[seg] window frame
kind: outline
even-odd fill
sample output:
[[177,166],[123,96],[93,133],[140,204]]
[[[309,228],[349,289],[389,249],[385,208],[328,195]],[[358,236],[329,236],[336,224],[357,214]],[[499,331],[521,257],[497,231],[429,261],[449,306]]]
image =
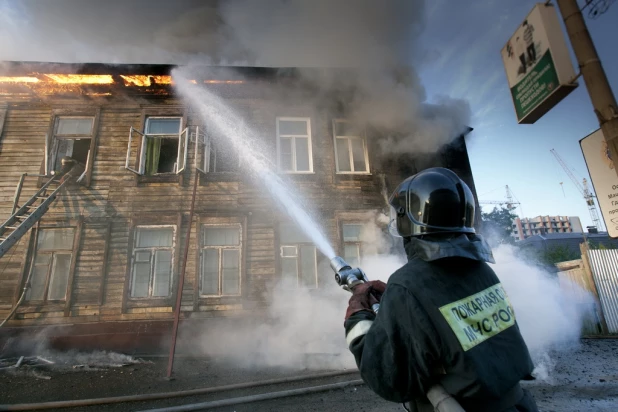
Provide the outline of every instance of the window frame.
[[[60,118],[93,118],[90,136],[80,135],[63,135],[60,140],[78,139],[76,138],[90,139],[90,143],[88,157],[80,184],[88,187],[91,183],[92,176],[98,143],[98,136],[101,108],[90,109],[74,108],[69,108],[65,109],[57,109],[52,111],[51,117],[47,132],[45,136],[45,145],[44,158],[41,167],[41,175],[48,177],[52,176],[52,170],[53,158],[55,161],[57,147],[56,138],[56,130]],[[43,180],[39,180],[39,185],[43,184]]]
[[[72,226],[67,226],[63,227],[42,227],[37,230],[33,247],[32,261],[30,267],[30,284],[32,282],[36,265],[37,258],[41,255],[49,255],[49,260],[47,264],[47,270],[45,275],[43,299],[34,299],[26,298],[25,300],[31,304],[61,303],[66,302],[68,295],[68,283],[70,276],[70,268],[75,258],[74,245],[76,233],[76,228]],[[49,299],[50,286],[56,267],[56,255],[70,255],[69,272],[67,275],[67,286],[65,289],[65,294],[64,299]],[[73,239],[70,249],[39,249],[38,244],[40,236],[43,231],[48,231],[61,230],[64,229],[73,229]],[[29,287],[29,291],[33,290]]]
[[[20,313],[36,311],[43,304],[48,307],[57,307],[58,311],[63,311],[65,318],[69,316],[73,298],[73,288],[77,262],[80,257],[80,248],[84,218],[80,216],[76,219],[72,219],[42,222],[31,230],[25,250],[25,257],[20,272],[20,280],[17,285],[14,295],[14,303],[16,304],[22,292],[25,283],[31,270],[33,270],[36,256],[38,239],[40,230],[51,229],[59,229],[74,228],[74,237],[71,250],[72,256],[69,269],[66,294],[64,300],[24,300],[22,306],[26,309]],[[50,283],[46,279],[46,284]]]
[[[369,162],[368,147],[366,135],[366,127],[362,128],[361,136],[337,135],[337,123],[354,123],[346,119],[336,118],[332,120],[333,141],[335,158],[335,168],[336,174],[370,175],[371,171]],[[352,139],[361,139],[363,146],[365,164],[365,171],[355,171],[353,158],[352,145]],[[340,171],[337,143],[337,139],[346,139],[348,147],[348,156],[350,171]]]
[[[199,226],[199,236],[198,243],[199,249],[197,278],[198,276],[198,284],[197,291],[199,299],[218,298],[232,298],[241,297],[243,293],[243,282],[244,260],[243,245],[244,241],[243,236],[243,227],[242,223],[210,223],[198,222]],[[222,269],[223,258],[222,260],[223,250],[238,250],[239,254],[239,260],[238,277],[239,289],[237,294],[223,294],[223,275]],[[206,249],[213,249],[218,251],[218,294],[202,294],[202,288],[203,275],[202,271],[204,255]],[[238,230],[239,236],[239,241],[237,245],[203,245],[204,236],[203,238],[204,230],[208,228],[226,228],[224,229],[234,228]]]
[[360,226],[362,231],[363,222],[347,220],[340,222],[340,228],[342,247],[342,251],[341,256],[346,260],[345,251],[345,246],[352,245],[356,246],[358,254],[358,265],[360,266],[362,265],[364,248],[362,240],[354,241],[345,241],[345,235],[344,226],[351,225]]
[[[181,142],[183,133],[187,133],[189,132],[183,129],[183,116],[159,115],[147,115],[144,120],[144,124],[141,145],[140,144],[139,170],[141,175],[152,176],[177,174],[182,172],[186,166],[188,143],[186,136],[185,139],[185,143],[183,153],[185,161],[184,167],[179,171],[178,159],[180,159],[181,153]],[[161,173],[157,173],[150,175],[146,175],[145,171],[146,161],[146,152],[147,142],[149,138],[157,138],[161,139],[166,138],[177,138],[178,141],[176,169],[171,172]],[[151,119],[178,119],[179,121],[178,134],[156,133],[148,133],[148,129]]]
[[[159,107],[150,107],[142,110],[140,121],[141,129],[131,126],[129,132],[129,136],[126,156],[125,161],[125,168],[135,174],[138,182],[174,182],[183,183],[183,175],[188,165],[188,150],[191,143],[190,138],[190,133],[185,109],[181,107],[168,107],[163,109]],[[159,173],[149,175],[145,174],[146,158],[146,145],[148,136],[168,136],[172,137],[176,136],[179,140],[178,151],[176,158],[177,170],[173,172]],[[161,134],[145,133],[147,129],[150,118],[180,118],[179,135],[171,134]],[[178,169],[178,161],[180,158],[181,147],[180,140],[184,138],[183,163],[183,167]],[[133,147],[133,141],[139,139],[138,143]]]
[[[176,270],[177,238],[178,233],[177,228],[179,226],[172,224],[143,224],[137,223],[131,226],[131,247],[128,271],[128,288],[125,293],[129,301],[146,301],[161,300],[165,301],[173,298],[175,287]],[[153,251],[160,250],[167,250],[171,251],[170,273],[169,292],[168,296],[153,296],[154,288],[155,266],[155,259],[156,253],[151,253],[150,262],[151,266],[149,276],[149,281],[148,296],[142,297],[138,297],[132,296],[134,283],[134,268],[136,253],[146,250]],[[137,236],[139,228],[172,228],[172,244],[168,247],[151,247],[147,248],[137,247]]]
[[[276,119],[276,140],[277,162],[277,169],[279,173],[292,174],[314,174],[313,160],[312,141],[311,117],[288,117],[278,116]],[[308,138],[308,149],[309,171],[297,171],[298,166],[296,159],[296,138]],[[307,135],[280,135],[280,121],[305,121],[307,125]],[[292,160],[293,170],[281,170],[281,137],[286,138],[293,138],[292,151]]]
[[[297,276],[295,289],[304,288],[308,290],[315,290],[319,289],[318,257],[318,249],[316,245],[310,241],[306,242],[283,242],[281,239],[281,224],[294,224],[293,222],[285,221],[276,222],[275,229],[277,242],[276,247],[278,259],[277,260],[277,267],[279,274],[280,281],[283,281],[282,266],[282,259],[287,258],[294,258],[296,261],[296,266]],[[306,287],[303,283],[303,274],[301,266],[301,260],[302,256],[301,251],[301,246],[309,246],[313,247],[314,263],[314,274],[315,282],[312,287]],[[295,247],[296,256],[283,256],[283,252],[284,248],[290,248]]]

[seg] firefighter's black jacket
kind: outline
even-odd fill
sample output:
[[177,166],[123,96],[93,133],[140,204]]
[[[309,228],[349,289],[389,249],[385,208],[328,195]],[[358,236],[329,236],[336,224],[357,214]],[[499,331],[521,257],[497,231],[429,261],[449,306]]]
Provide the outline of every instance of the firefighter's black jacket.
[[[377,316],[368,311],[357,312],[345,322],[346,335],[350,350],[354,355],[363,379],[372,390],[385,399],[396,402],[422,402],[428,389],[438,382],[463,405],[466,410],[486,410],[475,405],[501,401],[500,410],[536,410],[533,400],[523,401],[519,380],[532,379],[533,363],[519,330],[512,307],[498,278],[486,262],[494,263],[490,247],[477,235],[454,235],[450,237],[430,240],[415,238],[408,239],[404,242],[409,262],[390,276]],[[509,407],[519,403],[528,403],[529,407],[503,408],[505,400]]]

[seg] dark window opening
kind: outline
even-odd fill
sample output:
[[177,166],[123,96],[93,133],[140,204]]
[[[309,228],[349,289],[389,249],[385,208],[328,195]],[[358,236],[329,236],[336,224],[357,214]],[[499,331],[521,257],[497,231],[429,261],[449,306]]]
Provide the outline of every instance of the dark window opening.
[[54,171],[59,172],[62,167],[62,158],[69,157],[84,165],[87,164],[91,143],[91,139],[58,139],[54,162]]
[[147,139],[146,152],[146,163],[145,172],[147,175],[151,175],[165,173],[174,173],[176,170],[176,165],[178,153],[178,138],[154,138],[152,137]]

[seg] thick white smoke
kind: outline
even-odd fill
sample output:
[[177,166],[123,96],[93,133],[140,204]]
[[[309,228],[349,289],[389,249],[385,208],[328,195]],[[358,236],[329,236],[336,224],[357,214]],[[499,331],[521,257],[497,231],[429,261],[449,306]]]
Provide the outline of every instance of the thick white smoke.
[[[349,295],[336,287],[333,280],[332,288],[325,284],[320,291],[290,290],[277,285],[270,295],[272,300],[268,310],[269,324],[228,324],[221,322],[219,326],[204,332],[191,349],[198,353],[226,359],[247,367],[272,366],[300,369],[331,369],[354,368],[354,361],[345,344],[343,321]],[[568,288],[562,288],[554,276],[532,264],[518,258],[515,248],[509,245],[502,245],[494,249],[496,264],[491,265],[503,284],[514,307],[520,329],[535,363],[535,377],[551,383],[555,363],[549,354],[554,350],[560,350],[578,345],[582,322],[593,304],[592,298],[573,284]],[[403,254],[389,254],[384,251],[392,250],[393,240],[384,230],[384,216],[378,213],[367,213],[361,233],[361,240],[368,246],[361,265],[370,279],[378,279],[387,282],[391,274],[408,261]],[[330,268],[325,266],[318,269],[330,275]]]
[[513,305],[521,332],[528,346],[536,366],[535,374],[536,378],[550,381],[554,363],[550,355],[550,350],[559,350],[578,345],[584,318],[588,315],[593,308],[594,302],[592,296],[575,284],[570,284],[566,287],[561,287],[556,277],[530,262],[526,262],[519,257],[515,247],[508,245],[501,245],[494,249],[496,264],[492,266],[504,286]]

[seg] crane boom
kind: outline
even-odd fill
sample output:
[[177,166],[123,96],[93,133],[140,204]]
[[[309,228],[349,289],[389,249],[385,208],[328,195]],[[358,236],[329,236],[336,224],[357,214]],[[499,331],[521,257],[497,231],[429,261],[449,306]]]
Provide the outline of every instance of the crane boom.
[[601,228],[601,221],[599,217],[594,199],[594,196],[589,189],[587,184],[587,180],[584,178],[581,185],[572,172],[570,168],[559,155],[553,147],[550,151],[567,174],[580,193],[583,197],[586,202],[590,215],[591,219],[597,228]]
[[550,151],[567,174],[582,196],[586,196],[584,189],[577,179],[573,174],[568,166],[564,161],[553,148]]

